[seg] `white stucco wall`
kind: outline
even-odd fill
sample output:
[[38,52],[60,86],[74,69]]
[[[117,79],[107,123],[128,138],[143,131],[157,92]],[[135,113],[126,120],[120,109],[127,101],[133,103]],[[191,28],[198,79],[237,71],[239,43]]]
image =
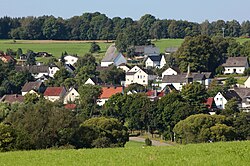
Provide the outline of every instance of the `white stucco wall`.
[[239,74],[243,74],[246,68],[247,67],[224,67],[225,69],[224,74],[231,74],[235,73]]
[[215,103],[217,107],[217,108],[221,109],[225,109],[225,105],[227,102],[227,101],[224,97],[219,91],[218,93],[214,98]]
[[69,56],[65,56],[64,59],[66,64],[70,64],[73,65],[78,61],[78,57],[76,57],[68,55]]
[[171,68],[169,68],[162,73],[162,78],[166,75],[177,75],[178,73],[174,70]]

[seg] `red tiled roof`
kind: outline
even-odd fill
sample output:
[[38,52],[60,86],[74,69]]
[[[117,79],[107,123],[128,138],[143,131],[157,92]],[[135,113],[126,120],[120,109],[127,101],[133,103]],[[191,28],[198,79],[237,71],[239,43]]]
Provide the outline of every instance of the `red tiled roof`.
[[122,93],[123,91],[123,87],[102,87],[102,93],[99,98],[101,99],[105,99],[109,98],[113,95],[118,93]]
[[70,110],[76,109],[76,104],[66,104],[64,107],[67,109],[72,109]]
[[210,109],[211,109],[213,105],[214,99],[213,97],[210,97],[206,100],[205,105]]
[[5,59],[7,62],[14,61],[14,60],[11,56],[7,55],[1,55],[0,59],[1,57],[1,59]]
[[61,96],[59,95],[63,92],[64,88],[65,87],[48,87],[44,93],[44,96]]
[[[155,90],[148,90],[146,93],[146,95],[150,97],[151,96],[155,96]],[[165,95],[164,92],[165,91],[160,91],[162,92],[157,92],[157,96],[159,97],[163,97]]]

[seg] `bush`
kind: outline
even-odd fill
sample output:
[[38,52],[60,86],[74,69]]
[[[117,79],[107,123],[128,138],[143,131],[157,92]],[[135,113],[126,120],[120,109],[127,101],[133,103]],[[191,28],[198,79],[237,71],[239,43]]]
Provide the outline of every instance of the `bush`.
[[148,138],[146,138],[145,141],[146,146],[152,146],[152,141]]
[[16,138],[16,134],[14,130],[10,125],[5,125],[7,124],[0,123],[0,151],[9,151],[14,149],[15,140]]

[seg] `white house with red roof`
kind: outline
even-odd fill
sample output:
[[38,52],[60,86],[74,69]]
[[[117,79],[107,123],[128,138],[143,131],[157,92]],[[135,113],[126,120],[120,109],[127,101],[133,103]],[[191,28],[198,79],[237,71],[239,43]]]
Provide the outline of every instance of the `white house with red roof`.
[[109,87],[102,87],[102,93],[97,100],[97,104],[100,106],[103,106],[108,99],[113,95],[117,94],[118,93],[123,93],[123,87],[118,87],[113,86]]
[[63,87],[49,87],[45,90],[44,94],[44,98],[53,102],[63,99],[66,93],[66,89]]

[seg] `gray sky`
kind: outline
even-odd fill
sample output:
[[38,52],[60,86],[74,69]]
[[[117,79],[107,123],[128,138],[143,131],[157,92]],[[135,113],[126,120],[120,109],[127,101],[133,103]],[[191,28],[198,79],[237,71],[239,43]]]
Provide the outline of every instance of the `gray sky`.
[[86,12],[93,12],[97,11],[106,15],[111,18],[118,16],[123,18],[126,17],[130,17],[137,20],[142,16],[146,14],[151,14],[160,19],[179,19],[197,22],[202,22],[206,19],[210,21],[221,19],[228,21],[235,19],[241,22],[244,20],[250,20],[249,13],[250,0],[177,0],[107,0],[0,0],[0,17],[7,16],[15,17],[28,16],[32,16],[53,15],[57,17],[69,18],[76,15],[80,15]]

